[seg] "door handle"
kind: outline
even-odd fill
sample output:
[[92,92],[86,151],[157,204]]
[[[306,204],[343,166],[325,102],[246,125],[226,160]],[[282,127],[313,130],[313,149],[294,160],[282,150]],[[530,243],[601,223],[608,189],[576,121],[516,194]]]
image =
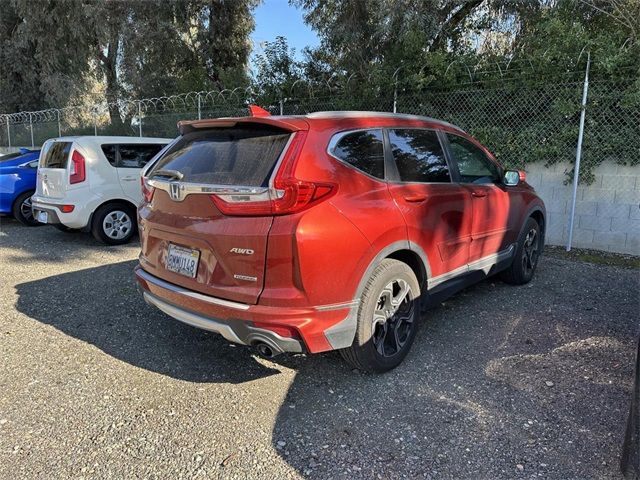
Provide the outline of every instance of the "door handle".
[[473,191],[471,192],[472,196],[473,196],[477,198],[482,198],[487,196],[486,192],[478,191]]
[[403,198],[408,202],[412,203],[416,203],[424,201],[427,199],[427,195],[422,195],[418,194],[416,195],[412,195],[404,196]]
[[135,177],[124,177],[120,180],[127,181],[135,181],[138,179]]

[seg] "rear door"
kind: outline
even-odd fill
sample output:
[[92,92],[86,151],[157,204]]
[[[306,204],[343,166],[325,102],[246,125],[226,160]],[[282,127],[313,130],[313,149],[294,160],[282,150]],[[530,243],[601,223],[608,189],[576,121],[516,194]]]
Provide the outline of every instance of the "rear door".
[[142,201],[140,186],[140,174],[141,170],[164,146],[164,144],[123,144],[117,144],[116,161],[116,168],[120,184],[126,197],[130,199],[134,204],[138,204]]
[[464,269],[468,263],[472,216],[470,192],[452,181],[451,174],[438,134],[435,130],[410,128],[387,129],[389,145],[388,151],[396,172],[391,172],[389,186],[390,191],[404,218],[407,225],[409,240],[417,244],[426,252],[430,263],[432,282],[430,287],[437,286],[439,276],[442,281],[448,279],[442,276],[459,268]]
[[44,145],[40,155],[37,177],[36,194],[39,196],[55,199],[59,199],[64,197],[67,188],[69,177],[68,168],[68,164],[72,148],[72,142],[49,140]]
[[[141,238],[142,248],[141,265],[148,272],[169,282],[212,296],[250,304],[256,303],[263,288],[268,234],[273,220],[269,206],[270,196],[274,194],[270,186],[270,178],[292,135],[289,131],[265,125],[243,124],[237,126],[196,130],[185,134],[167,150],[145,175],[145,184],[153,191],[151,201],[144,201],[139,210],[142,231]],[[227,210],[225,205],[234,207]]]
[[509,194],[507,190],[501,183],[501,175],[499,167],[492,161],[488,157],[482,149],[464,137],[447,132],[446,136],[461,186],[471,194],[473,207],[472,238],[469,255],[470,263],[495,254],[507,248],[513,236],[514,221],[517,216],[511,207]]

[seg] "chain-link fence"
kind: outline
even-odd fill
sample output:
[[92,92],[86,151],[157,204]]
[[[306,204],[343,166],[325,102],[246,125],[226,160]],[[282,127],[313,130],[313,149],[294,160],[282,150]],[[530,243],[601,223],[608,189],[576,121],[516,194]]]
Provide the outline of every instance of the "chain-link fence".
[[[311,90],[264,105],[272,114],[296,115],[325,110],[367,110],[416,114],[439,118],[460,126],[488,146],[505,166],[527,170],[529,180],[545,201],[548,211],[547,237],[550,244],[566,245],[573,197],[572,180],[579,134],[583,82],[572,81],[561,83],[522,84],[510,83],[489,87],[485,84],[469,84],[445,90],[396,89],[386,93],[354,93],[347,90],[325,90],[320,94]],[[580,171],[580,184],[577,190],[572,246],[640,254],[640,98],[635,78],[614,81],[595,81],[589,85]],[[40,146],[46,139],[62,135],[123,135],[173,137],[177,134],[176,124],[178,120],[247,115],[247,105],[257,98],[248,88],[216,92],[196,92],[168,97],[16,114],[0,116],[0,146]]]

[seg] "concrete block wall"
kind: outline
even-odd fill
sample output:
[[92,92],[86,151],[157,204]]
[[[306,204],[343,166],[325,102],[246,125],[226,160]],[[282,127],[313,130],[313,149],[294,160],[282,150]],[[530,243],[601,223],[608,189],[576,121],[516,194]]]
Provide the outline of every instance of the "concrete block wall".
[[[605,161],[595,169],[595,180],[591,185],[579,187],[576,205],[576,217],[574,223],[573,246],[629,254],[640,255],[640,166],[621,166],[612,161]],[[547,243],[551,245],[566,245],[568,234],[568,218],[571,207],[572,186],[562,183],[567,179],[565,172],[570,171],[573,165],[567,163],[557,164],[547,168],[541,162],[526,166],[527,180],[536,190],[545,202],[548,212]],[[0,153],[8,153],[18,148],[0,147]]]
[[[640,166],[633,167],[618,165],[613,161],[605,161],[594,170],[595,181],[589,186],[579,186],[577,196],[573,238],[573,247],[588,248],[613,252],[640,255]],[[545,202],[548,214],[547,244],[565,246],[568,236],[568,224],[571,208],[572,186],[562,184],[567,179],[565,172],[571,171],[572,165],[568,163],[557,164],[547,168],[541,163],[527,165],[527,180],[536,190]]]

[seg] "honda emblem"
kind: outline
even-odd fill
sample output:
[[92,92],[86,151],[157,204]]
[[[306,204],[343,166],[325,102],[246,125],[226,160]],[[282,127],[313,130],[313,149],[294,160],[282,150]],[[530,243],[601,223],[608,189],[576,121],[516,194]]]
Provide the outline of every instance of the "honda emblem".
[[180,201],[181,199],[181,185],[178,183],[170,183],[169,186],[169,194],[171,199],[175,201]]

